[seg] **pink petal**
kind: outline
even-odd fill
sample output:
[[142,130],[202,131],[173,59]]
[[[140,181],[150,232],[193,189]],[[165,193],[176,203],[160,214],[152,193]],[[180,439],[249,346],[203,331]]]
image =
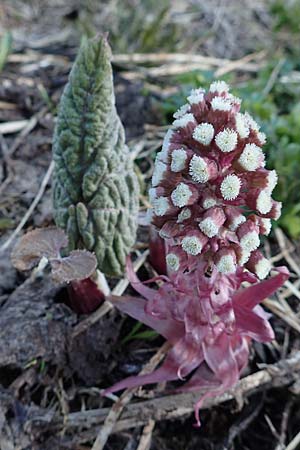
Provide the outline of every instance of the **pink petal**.
[[274,332],[269,322],[263,318],[253,311],[247,309],[241,308],[235,308],[236,323],[237,331],[242,333],[259,342],[271,342],[274,338]]
[[137,292],[148,300],[153,300],[153,298],[156,294],[158,292],[153,289],[146,287],[138,278],[133,268],[133,266],[130,257],[127,257],[126,262],[126,271],[128,279],[130,282],[132,286]]
[[168,355],[162,366],[150,374],[134,376],[129,377],[115,384],[111,387],[106,389],[103,393],[103,395],[121,390],[127,388],[131,388],[148,384],[170,381],[178,379],[177,370],[178,372],[178,365],[174,360],[171,355]]
[[242,289],[233,296],[233,302],[242,306],[246,308],[252,309],[263,300],[274,293],[278,288],[282,286],[289,277],[289,273],[286,267],[279,267],[275,269],[280,273],[264,281],[258,283],[245,289]]
[[140,321],[146,325],[152,328],[156,331],[163,336],[173,344],[177,342],[184,334],[184,325],[171,319],[163,320],[158,319],[154,317],[149,314],[145,313],[145,308],[147,301],[142,298],[138,297],[124,296],[110,296],[106,298],[113,303],[119,310],[129,315],[135,319]]

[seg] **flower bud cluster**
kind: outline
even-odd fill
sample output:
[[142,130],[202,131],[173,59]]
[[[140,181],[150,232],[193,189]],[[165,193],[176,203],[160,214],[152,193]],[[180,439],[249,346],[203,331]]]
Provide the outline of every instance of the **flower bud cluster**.
[[265,159],[262,147],[265,142],[265,135],[259,131],[259,126],[249,114],[239,112],[241,101],[229,93],[228,85],[222,81],[215,81],[206,93],[202,88],[193,90],[187,98],[187,104],[183,105],[174,115],[173,127],[166,134],[161,151],[157,154],[150,192],[150,200],[153,206],[150,212],[152,223],[166,241],[170,252],[166,258],[169,271],[183,270],[186,263],[189,268],[199,262],[199,257],[215,267],[220,273],[229,274],[236,272],[238,266],[245,267],[260,279],[266,278],[270,270],[270,264],[259,251],[260,235],[267,235],[270,231],[272,219],[276,219],[280,216],[281,204],[272,199],[272,192],[277,182],[277,175],[274,170],[270,171],[265,168]]

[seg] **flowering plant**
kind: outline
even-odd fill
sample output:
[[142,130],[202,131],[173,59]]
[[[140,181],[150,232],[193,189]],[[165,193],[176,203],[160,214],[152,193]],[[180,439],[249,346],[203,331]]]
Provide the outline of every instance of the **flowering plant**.
[[[167,272],[167,276],[159,276],[163,282],[157,291],[139,282],[128,262],[128,276],[133,286],[144,298],[111,298],[118,308],[155,329],[170,341],[172,347],[163,365],[150,375],[130,377],[110,388],[108,392],[143,384],[191,377],[180,390],[202,390],[206,391],[195,406],[196,419],[199,425],[199,410],[204,398],[220,394],[235,384],[247,363],[251,338],[264,343],[275,338],[268,320],[269,316],[258,304],[284,283],[288,277],[288,270],[283,267],[277,269],[275,274],[265,280],[271,269],[270,263],[258,249],[261,235],[268,235],[271,228],[271,219],[278,219],[282,205],[272,199],[271,194],[277,182],[276,172],[265,169],[265,158],[261,147],[265,141],[265,136],[251,115],[239,113],[241,101],[230,93],[227,84],[222,81],[212,83],[207,93],[202,89],[193,90],[187,99],[188,103],[174,114],[173,128],[167,132],[162,149],[157,155],[149,195],[153,207],[149,212],[150,219],[158,235],[156,239],[157,245],[163,238]],[[242,286],[243,282],[251,283],[250,287]],[[155,248],[155,238],[151,248]]]

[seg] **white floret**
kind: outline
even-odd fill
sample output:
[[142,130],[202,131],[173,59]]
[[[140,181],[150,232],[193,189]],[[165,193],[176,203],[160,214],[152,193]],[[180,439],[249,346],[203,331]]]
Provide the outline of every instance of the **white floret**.
[[173,117],[176,119],[178,119],[185,115],[190,109],[190,105],[188,104],[183,104],[173,115]]
[[158,197],[157,196],[156,188],[150,188],[148,192],[149,196],[149,200],[152,205],[153,205],[154,200]]
[[171,157],[171,165],[170,167],[172,172],[178,172],[182,171],[185,167],[185,164],[187,159],[187,155],[186,151],[182,148],[181,149],[177,149],[173,150]]
[[255,272],[259,279],[265,279],[268,275],[271,269],[271,263],[265,258],[261,258],[255,265]]
[[243,250],[247,253],[249,253],[258,248],[260,244],[259,236],[257,232],[253,231],[246,233],[240,240],[240,244]]
[[152,186],[157,186],[163,179],[166,172],[167,167],[166,166],[163,162],[159,161],[158,160],[155,164],[154,171],[152,177]]
[[264,166],[264,156],[262,151],[260,147],[259,147],[253,143],[248,143],[244,148],[238,160],[239,163],[245,170],[250,171],[254,171],[258,169],[259,168]]
[[235,120],[236,130],[241,138],[244,139],[248,137],[250,132],[249,128],[247,124],[247,121],[244,115],[240,113],[237,113],[235,117]]
[[267,184],[266,191],[268,191],[270,194],[276,186],[278,181],[278,176],[275,170],[271,170],[273,171],[269,171],[267,180]]
[[169,209],[169,205],[170,207],[169,201],[167,197],[159,197],[155,199],[153,203],[154,208],[154,212],[156,215],[157,216],[164,216],[167,212]]
[[226,111],[230,111],[232,107],[232,105],[230,101],[225,99],[222,97],[217,96],[213,98],[211,102],[211,106],[213,110]]
[[154,209],[152,208],[148,208],[146,214],[146,223],[150,225],[153,219],[154,215]]
[[191,210],[189,208],[185,208],[181,210],[181,211],[178,215],[177,219],[177,223],[181,223],[186,220],[190,218],[191,216]]
[[233,200],[237,198],[239,194],[241,186],[241,181],[239,177],[233,174],[226,176],[222,182],[220,188],[221,194],[225,201],[226,200]]
[[156,161],[161,161],[166,163],[168,161],[168,157],[170,144],[171,139],[174,133],[171,129],[169,129],[166,134],[163,141],[162,150],[156,154]]
[[209,90],[212,93],[218,92],[217,93],[227,92],[229,91],[229,87],[227,83],[221,80],[217,80],[219,81],[215,81],[210,85]]
[[259,131],[260,127],[250,114],[247,112],[246,111],[245,116],[246,120],[249,127],[253,130],[257,132]]
[[247,263],[250,258],[251,254],[251,251],[246,250],[243,248],[241,248],[241,254],[238,263],[241,267],[242,266]]
[[210,177],[208,166],[206,162],[202,157],[195,155],[194,155],[190,162],[189,171],[189,173],[194,181],[198,183],[204,183],[208,181]]
[[261,218],[261,222],[263,227],[264,227],[265,230],[263,234],[267,236],[269,235],[271,231],[272,225],[271,219],[267,218]]
[[201,253],[202,249],[202,245],[201,242],[198,237],[194,236],[185,236],[187,237],[183,238],[181,245],[182,245],[182,249],[187,253],[191,255],[195,256]]
[[189,124],[187,123],[193,122],[194,124],[195,120],[195,119],[193,115],[194,114],[188,113],[186,114],[185,114],[181,117],[173,121],[173,124],[175,127],[182,128],[186,127]]
[[216,205],[217,203],[216,199],[212,197],[208,197],[204,199],[202,205],[204,209],[208,209]]
[[187,205],[192,195],[192,192],[188,185],[184,183],[179,183],[179,184],[172,193],[171,196],[172,201],[175,206],[179,207],[183,207]]
[[229,255],[223,255],[216,264],[217,270],[221,273],[227,274],[232,273],[236,271],[236,264],[232,255],[228,254]]
[[180,266],[180,262],[179,258],[176,254],[172,253],[170,253],[166,255],[166,261],[168,269],[172,270],[173,271],[178,271],[178,270]]
[[187,98],[188,101],[191,105],[200,103],[204,100],[204,96],[205,90],[201,88],[197,88],[199,89],[193,89],[190,94]]
[[206,146],[210,144],[214,136],[214,128],[212,124],[208,123],[201,123],[194,129],[193,134],[193,138],[198,142]]
[[264,145],[266,142],[266,137],[265,133],[261,132],[257,132],[257,137],[261,145]]
[[232,129],[227,128],[217,134],[215,138],[215,141],[220,150],[225,153],[233,151],[236,147],[238,139],[238,137],[236,131]]
[[236,231],[239,226],[246,221],[246,217],[243,215],[241,214],[237,216],[233,218],[233,219],[229,226],[230,231]]
[[265,190],[262,190],[259,194],[256,201],[256,208],[261,214],[265,214],[269,213],[272,208],[272,200],[269,192]]
[[208,217],[201,221],[199,225],[200,230],[207,236],[210,238],[211,238],[217,235],[219,231],[219,229],[218,227],[212,219]]

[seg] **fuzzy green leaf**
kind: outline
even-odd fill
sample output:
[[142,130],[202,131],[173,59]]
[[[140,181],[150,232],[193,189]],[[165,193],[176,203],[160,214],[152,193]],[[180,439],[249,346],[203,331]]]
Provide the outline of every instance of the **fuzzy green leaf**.
[[106,274],[113,276],[123,274],[126,256],[135,240],[138,208],[138,185],[129,151],[125,143],[124,129],[116,112],[110,59],[111,53],[105,37],[84,41],[72,69],[59,106],[59,110],[53,145],[53,151],[55,166],[53,181],[53,193],[54,213],[56,224],[67,231],[69,239],[69,250],[83,248],[96,253],[98,268]]

